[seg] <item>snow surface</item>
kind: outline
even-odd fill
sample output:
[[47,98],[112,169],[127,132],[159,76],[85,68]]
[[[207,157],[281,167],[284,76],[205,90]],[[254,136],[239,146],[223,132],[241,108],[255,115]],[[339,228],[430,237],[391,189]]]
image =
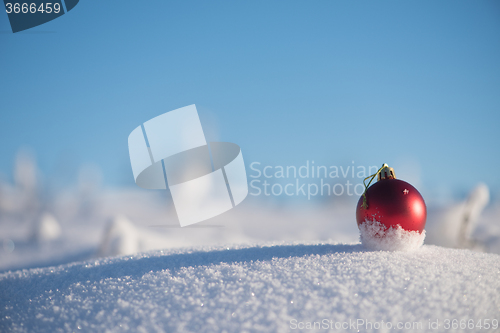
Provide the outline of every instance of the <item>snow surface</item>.
[[[46,331],[118,332],[128,330],[140,332],[243,332],[248,331],[287,332],[301,324],[332,320],[333,324],[364,320],[364,325],[333,331],[399,331],[382,329],[370,329],[365,322],[403,323],[422,323],[407,331],[428,331],[429,322],[439,321],[440,328],[432,331],[450,332],[443,327],[446,319],[470,320],[499,319],[500,301],[500,255],[426,245],[412,252],[367,251],[361,244],[348,245],[324,243],[301,244],[287,243],[268,246],[258,245],[228,248],[214,247],[203,247],[186,250],[155,251],[131,256],[111,257],[60,266],[0,273],[0,332],[14,330],[23,332]],[[460,328],[452,332],[471,331]]]
[[423,245],[426,233],[425,230],[421,233],[414,231],[406,231],[399,225],[396,227],[386,228],[381,222],[374,220],[367,220],[360,225],[359,224],[361,242],[365,248],[372,250],[405,251],[413,251],[419,248]]

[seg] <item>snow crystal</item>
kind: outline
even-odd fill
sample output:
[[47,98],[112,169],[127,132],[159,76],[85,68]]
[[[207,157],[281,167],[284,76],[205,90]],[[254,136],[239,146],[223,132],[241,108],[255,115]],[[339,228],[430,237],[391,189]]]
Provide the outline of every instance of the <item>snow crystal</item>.
[[425,230],[421,233],[414,231],[406,231],[398,224],[396,228],[392,227],[388,228],[381,223],[375,220],[367,220],[359,226],[360,232],[360,238],[364,247],[370,250],[397,251],[413,251],[421,247],[424,242],[425,236]]

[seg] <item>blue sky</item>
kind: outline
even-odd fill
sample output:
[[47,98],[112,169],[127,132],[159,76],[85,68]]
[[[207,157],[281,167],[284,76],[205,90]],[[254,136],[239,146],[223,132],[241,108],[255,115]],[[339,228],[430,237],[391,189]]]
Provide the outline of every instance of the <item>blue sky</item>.
[[482,180],[497,194],[500,187],[498,168],[500,164],[500,3],[495,1],[151,1],[98,1],[82,0],[72,11],[55,20],[24,32],[11,34],[6,13],[0,15],[0,173],[10,176],[14,157],[19,147],[31,147],[44,174],[57,178],[62,169],[73,170],[86,163],[98,165],[102,170],[105,183],[110,186],[134,186],[128,155],[127,137],[136,126],[164,112],[195,103],[209,139],[233,142],[241,145],[246,165],[257,160],[264,165],[302,165],[308,160],[327,165],[380,165],[385,162],[400,168],[395,171],[409,179],[417,179],[424,192],[461,194]]

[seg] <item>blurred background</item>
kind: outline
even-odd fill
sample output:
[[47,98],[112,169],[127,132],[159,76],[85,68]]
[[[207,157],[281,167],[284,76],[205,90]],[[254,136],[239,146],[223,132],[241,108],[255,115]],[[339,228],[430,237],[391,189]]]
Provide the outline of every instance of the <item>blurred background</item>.
[[[316,196],[310,200],[303,196],[249,196],[238,208],[190,228],[180,229],[168,191],[146,191],[135,186],[128,155],[127,137],[140,124],[160,114],[195,103],[208,141],[231,141],[241,146],[248,174],[254,174],[249,167],[254,162],[272,166],[303,166],[307,161],[326,166],[379,166],[384,162],[395,168],[398,177],[415,185],[424,196],[429,210],[427,243],[500,253],[500,178],[498,174],[500,134],[500,4],[496,1],[417,1],[407,2],[385,1],[275,1],[197,1],[102,2],[86,0],[62,17],[24,32],[12,34],[6,13],[0,13],[0,236],[0,270],[50,265],[106,255],[116,255],[158,248],[265,241],[325,241],[358,242],[354,211],[358,196]],[[355,185],[363,179],[350,177]]]

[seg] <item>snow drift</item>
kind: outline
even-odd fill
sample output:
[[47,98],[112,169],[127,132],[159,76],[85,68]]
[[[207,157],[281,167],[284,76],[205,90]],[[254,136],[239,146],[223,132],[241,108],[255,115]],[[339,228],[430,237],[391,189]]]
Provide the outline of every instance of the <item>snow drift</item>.
[[[347,245],[323,243],[307,244],[294,243],[269,246],[258,245],[235,248],[207,247],[184,250],[157,251],[137,255],[101,259],[48,268],[25,270],[0,274],[0,331],[60,331],[115,332],[128,330],[140,332],[287,332],[310,323],[355,323],[356,326],[334,331],[385,331],[426,332],[430,324],[438,321],[439,327],[434,332],[448,332],[445,321],[458,320],[489,321],[491,332],[500,307],[500,256],[467,250],[449,249],[426,245],[413,252],[366,251],[361,245]],[[387,328],[389,324],[395,328],[399,325],[410,325],[411,329],[400,330]],[[384,329],[375,329],[373,324],[385,322]],[[469,331],[460,327],[452,332]]]

